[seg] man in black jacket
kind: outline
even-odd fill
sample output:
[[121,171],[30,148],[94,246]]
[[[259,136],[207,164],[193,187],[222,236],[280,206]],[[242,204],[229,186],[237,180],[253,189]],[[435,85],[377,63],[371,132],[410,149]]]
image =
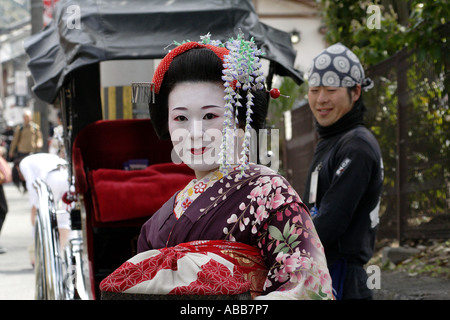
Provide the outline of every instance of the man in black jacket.
[[361,95],[361,89],[369,89],[373,86],[372,81],[364,76],[364,71],[357,57],[348,48],[338,43],[322,51],[313,61],[308,71],[308,82],[309,86],[308,97],[310,108],[316,120],[317,128],[320,137],[309,172],[303,199],[310,209],[313,216],[313,221],[324,247],[336,297],[340,299],[372,299],[372,293],[367,284],[367,276],[364,266],[373,255],[381,191],[383,180],[383,169],[381,153],[378,143],[373,135],[364,125],[364,106]]

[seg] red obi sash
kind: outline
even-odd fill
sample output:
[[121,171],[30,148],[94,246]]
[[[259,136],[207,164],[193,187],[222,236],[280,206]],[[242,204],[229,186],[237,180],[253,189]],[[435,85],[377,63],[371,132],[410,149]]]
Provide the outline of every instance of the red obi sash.
[[204,241],[200,240],[180,244],[176,246],[155,250],[151,250],[140,253],[127,261],[100,283],[100,291],[119,292],[136,294],[179,295],[233,295],[245,293],[250,291],[252,298],[261,294],[268,271],[264,264],[262,257],[258,249],[242,243],[218,240]]

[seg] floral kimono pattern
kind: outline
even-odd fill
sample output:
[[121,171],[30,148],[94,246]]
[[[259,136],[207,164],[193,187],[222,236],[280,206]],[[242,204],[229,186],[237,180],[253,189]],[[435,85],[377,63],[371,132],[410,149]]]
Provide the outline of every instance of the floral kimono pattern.
[[[206,176],[206,180],[195,181],[174,196],[143,225],[138,242],[138,251],[142,252],[147,250],[164,248],[195,240],[222,240],[240,242],[258,248],[268,271],[264,284],[262,295],[256,298],[269,299],[333,299],[331,283],[323,248],[307,209],[296,192],[284,178],[268,168],[260,165],[251,165],[242,177],[239,176],[240,170],[235,170],[222,177],[216,173]],[[195,193],[191,191],[203,189],[193,198],[188,198]],[[180,201],[189,204],[180,207]],[[175,212],[181,208],[183,212]]]

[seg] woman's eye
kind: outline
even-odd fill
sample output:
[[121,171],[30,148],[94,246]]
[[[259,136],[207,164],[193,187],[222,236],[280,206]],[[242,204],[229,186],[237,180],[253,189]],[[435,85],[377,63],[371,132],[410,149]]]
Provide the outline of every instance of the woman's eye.
[[205,115],[204,118],[205,120],[209,120],[213,119],[217,117],[215,114],[209,113]]
[[184,116],[182,115],[175,117],[175,119],[173,120],[178,121],[184,121],[188,119]]

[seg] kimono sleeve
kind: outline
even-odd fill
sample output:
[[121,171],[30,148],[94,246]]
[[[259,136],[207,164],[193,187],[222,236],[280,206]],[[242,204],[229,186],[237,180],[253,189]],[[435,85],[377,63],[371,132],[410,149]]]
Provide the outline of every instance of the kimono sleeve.
[[[287,188],[285,192],[276,190],[269,200],[270,213],[267,220],[258,231],[258,245],[265,260],[266,265],[269,269],[262,295],[257,299],[333,299],[332,293],[331,278],[329,274],[323,247],[310,217],[307,207],[303,204],[298,196],[292,196]],[[274,202],[283,200],[282,204],[273,207]]]
[[137,249],[138,253],[149,250],[154,249],[159,249],[165,247],[167,241],[171,231],[176,221],[175,215],[173,213],[173,209],[176,193],[142,226],[140,234],[138,238]]

